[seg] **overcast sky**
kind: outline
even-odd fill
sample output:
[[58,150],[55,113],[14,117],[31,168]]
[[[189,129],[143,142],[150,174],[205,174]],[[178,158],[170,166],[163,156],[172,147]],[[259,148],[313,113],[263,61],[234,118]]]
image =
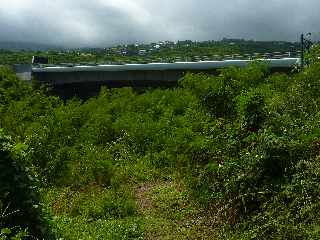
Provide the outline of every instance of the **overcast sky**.
[[85,46],[107,46],[119,43],[148,42],[162,40],[218,40],[224,37],[233,38],[241,38],[261,40],[284,40],[297,41],[300,32],[320,32],[320,0],[0,0],[0,41],[23,41],[62,45],[70,47]]

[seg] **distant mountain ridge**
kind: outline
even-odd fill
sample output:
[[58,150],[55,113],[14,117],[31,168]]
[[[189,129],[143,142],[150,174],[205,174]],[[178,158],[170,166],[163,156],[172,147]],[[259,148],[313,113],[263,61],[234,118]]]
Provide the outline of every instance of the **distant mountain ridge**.
[[46,44],[37,43],[27,42],[0,42],[0,49],[7,50],[21,50],[38,51],[57,50],[64,49],[63,47],[59,46],[52,45]]

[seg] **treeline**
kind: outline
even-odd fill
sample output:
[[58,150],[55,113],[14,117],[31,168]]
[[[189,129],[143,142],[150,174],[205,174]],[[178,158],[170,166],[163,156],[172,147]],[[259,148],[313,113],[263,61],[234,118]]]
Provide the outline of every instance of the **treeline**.
[[90,49],[59,50],[41,51],[16,50],[14,51],[0,49],[0,65],[6,65],[30,63],[33,55],[48,57],[50,64],[73,63],[129,63],[131,62],[146,63],[157,61],[165,61],[170,62],[179,61],[195,61],[199,60],[203,57],[216,60],[223,59],[225,55],[246,54],[278,52],[297,52],[300,48],[298,43],[282,42],[274,42],[252,41],[233,39],[225,39],[221,41],[205,41],[201,42],[185,41],[180,41],[176,43],[170,42],[159,44],[155,43],[134,45],[121,45],[104,49],[100,48]]
[[[267,67],[257,62],[246,68],[231,68],[222,70],[219,76],[211,76],[203,74],[187,74],[175,89],[154,89],[139,93],[129,88],[108,90],[103,88],[100,95],[85,101],[74,99],[65,102],[54,96],[47,96],[44,90],[34,90],[20,81],[8,70],[2,69],[0,75],[0,114],[1,140],[10,135],[10,143],[19,154],[10,154],[6,144],[0,145],[5,158],[1,158],[0,172],[8,173],[8,164],[4,164],[10,157],[25,169],[18,175],[25,176],[27,168],[34,179],[38,179],[38,185],[26,182],[40,193],[39,207],[37,228],[17,221],[16,225],[25,235],[40,236],[49,232],[58,238],[71,239],[144,239],[149,221],[143,218],[137,210],[132,185],[163,179],[179,179],[186,187],[186,196],[205,208],[211,221],[210,225],[217,239],[318,239],[320,235],[320,176],[319,146],[320,128],[320,64],[316,57],[309,61],[311,65],[302,72],[290,75],[269,73]],[[20,191],[14,188],[7,188],[0,198],[2,204],[11,202]],[[17,234],[12,223],[7,225],[5,217],[0,223],[4,233],[0,236]],[[13,205],[7,204],[9,211],[13,214],[17,211],[26,211],[24,206],[18,203]],[[195,236],[191,230],[189,237]]]

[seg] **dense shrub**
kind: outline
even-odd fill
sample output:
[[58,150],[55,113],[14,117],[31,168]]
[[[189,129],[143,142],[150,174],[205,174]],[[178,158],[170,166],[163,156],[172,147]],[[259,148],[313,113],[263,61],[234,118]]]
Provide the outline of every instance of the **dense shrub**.
[[1,67],[0,68],[0,110],[3,105],[8,103],[13,100],[17,100],[21,99],[29,94],[31,94],[32,90],[31,86],[30,86],[26,83],[22,82],[9,68]]
[[4,227],[9,229],[13,229],[10,234],[16,234],[17,229],[19,231],[26,229],[32,237],[43,238],[47,230],[46,225],[41,215],[41,207],[38,200],[37,188],[37,184],[33,175],[29,168],[25,167],[23,162],[18,159],[19,157],[24,155],[23,151],[24,147],[23,145],[12,146],[11,143],[10,138],[5,136],[4,131],[0,128],[0,183],[1,181],[0,190],[0,208],[1,212],[0,223],[0,227]]
[[[34,166],[42,181],[42,186],[46,188],[61,189],[62,193],[48,202],[56,202],[57,229],[70,229],[69,221],[83,223],[90,220],[96,222],[100,219],[123,219],[133,217],[136,213],[131,194],[120,194],[124,187],[142,180],[178,177],[186,182],[190,193],[197,201],[211,209],[211,215],[215,215],[216,225],[220,227],[219,238],[232,239],[316,239],[319,234],[319,140],[320,134],[319,83],[320,69],[316,61],[303,72],[289,75],[268,73],[266,66],[257,62],[245,68],[230,68],[222,70],[217,77],[204,74],[187,74],[174,89],[153,89],[138,93],[129,88],[111,90],[103,89],[99,96],[85,101],[74,99],[64,102],[54,97],[48,97],[38,90],[27,95],[12,94],[2,102],[0,126],[5,127],[14,139],[26,143],[29,147],[26,157],[30,166]],[[96,196],[96,202],[92,201],[91,196]],[[88,186],[94,190],[88,192]],[[12,89],[10,83],[7,88]]]
[[261,93],[253,92],[249,92],[239,96],[237,99],[237,111],[239,115],[240,119],[241,126],[245,131],[249,131],[256,132],[260,129],[261,129],[266,117],[264,98]]

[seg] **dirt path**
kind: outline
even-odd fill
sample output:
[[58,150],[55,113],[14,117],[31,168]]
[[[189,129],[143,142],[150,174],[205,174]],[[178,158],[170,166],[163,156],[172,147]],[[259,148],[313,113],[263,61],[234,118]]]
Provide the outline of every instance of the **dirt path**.
[[206,211],[198,207],[192,202],[188,198],[185,193],[182,185],[174,182],[166,181],[158,182],[147,182],[138,185],[135,190],[135,195],[139,214],[144,217],[145,231],[145,239],[155,240],[160,239],[174,240],[178,239],[213,239],[213,229],[211,225]]
[[138,207],[138,210],[140,214],[142,214],[147,211],[152,209],[153,205],[153,203],[151,199],[147,194],[153,190],[155,188],[162,185],[161,184],[160,182],[148,182],[138,185],[138,186],[135,190],[135,195]]

